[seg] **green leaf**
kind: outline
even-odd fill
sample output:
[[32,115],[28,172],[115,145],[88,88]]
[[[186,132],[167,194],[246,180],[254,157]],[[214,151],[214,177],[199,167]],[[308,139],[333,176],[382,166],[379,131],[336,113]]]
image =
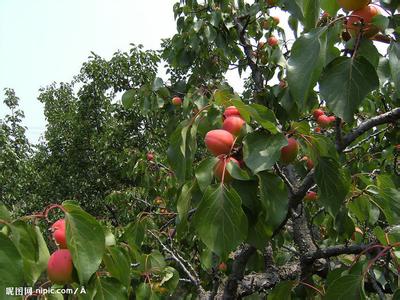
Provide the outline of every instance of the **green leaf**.
[[48,262],[50,255],[46,242],[38,226],[34,226],[34,230],[38,244],[37,253],[38,251],[38,258],[35,262],[26,260],[24,261],[25,273],[26,282],[33,286],[39,278],[41,276],[42,272],[46,270]]
[[1,201],[0,204],[0,220],[6,221],[7,222],[11,222],[11,215],[7,208],[6,207]]
[[279,134],[273,135],[268,136],[260,132],[255,132],[247,135],[243,142],[244,147],[243,150],[243,154],[244,160],[247,166],[251,169],[254,174],[266,170],[271,169],[276,162],[280,159],[280,149],[287,145],[287,141],[283,134]]
[[203,25],[203,22],[205,22],[201,19],[200,19],[194,24],[193,28],[196,33],[198,33],[201,29]]
[[400,97],[400,68],[398,67],[400,64],[400,43],[398,43],[392,42],[388,50],[389,58],[389,63],[391,74],[391,79],[395,85],[397,97]]
[[356,198],[348,204],[348,207],[350,211],[351,212],[355,215],[360,222],[367,222],[370,224],[375,224],[379,217],[379,211],[376,207],[371,205],[370,200],[370,196],[366,195],[362,195],[362,196]]
[[356,299],[358,300],[365,299],[365,293],[363,287],[364,281],[362,275],[345,275],[335,280],[329,285],[324,300],[339,300]]
[[235,249],[241,242],[245,240],[247,232],[247,219],[241,206],[241,200],[237,193],[232,188],[228,188],[222,185],[210,186],[205,193],[203,198],[200,203],[193,218],[193,224],[201,240],[205,243],[207,247],[221,257],[227,257],[229,253]]
[[379,207],[383,212],[387,220],[390,225],[398,225],[400,218],[400,194],[394,183],[389,175],[380,175],[377,177],[378,193],[375,198],[375,202],[379,205]]
[[107,247],[106,252],[103,258],[104,263],[108,272],[109,272],[111,276],[119,280],[125,287],[129,288],[130,284],[130,261],[125,249],[115,246]]
[[214,98],[215,102],[219,105],[224,105],[229,101],[232,96],[231,90],[227,88],[220,88],[214,92]]
[[161,78],[157,77],[156,77],[153,82],[152,89],[152,90],[156,92],[157,91],[164,86],[163,80]]
[[201,191],[205,191],[210,184],[211,184],[214,174],[213,169],[217,162],[218,162],[218,158],[214,157],[209,157],[201,162],[195,171],[195,176],[196,178]]
[[290,300],[292,299],[291,294],[292,289],[296,286],[296,282],[294,281],[283,281],[278,284],[272,291],[272,292],[268,294],[268,300],[280,300],[284,299],[286,300]]
[[265,218],[264,222],[266,226],[268,236],[271,237],[276,228],[278,228],[287,215],[289,202],[288,191],[286,186],[282,179],[272,174],[266,172],[262,172],[257,175],[259,179],[260,198],[264,211]]
[[65,210],[67,246],[71,253],[74,265],[77,271],[81,285],[87,283],[92,275],[97,271],[101,263],[105,249],[105,237],[104,232],[101,226],[94,217],[83,211],[80,207],[69,202],[64,202],[63,206]]
[[5,234],[0,233],[0,270],[2,270],[0,273],[0,298],[5,300],[4,295],[7,287],[17,287],[24,286],[23,262],[18,250],[10,239],[4,235]]
[[168,147],[167,154],[169,163],[175,173],[176,178],[182,183],[193,173],[191,172],[195,153],[197,148],[196,140],[197,126],[195,125],[187,125],[187,121],[184,121],[176,128],[170,139],[170,146]]
[[253,118],[264,128],[270,132],[270,133],[275,134],[279,132],[278,128],[277,127],[277,123],[275,114],[269,109],[265,106],[258,104],[251,104],[248,110]]
[[315,28],[320,15],[320,0],[304,0],[303,2],[304,22],[304,29],[306,32],[311,30],[311,29]]
[[122,95],[122,100],[121,100],[123,105],[125,109],[128,109],[132,107],[134,103],[136,96],[136,90],[132,89],[127,91]]
[[186,229],[187,225],[188,213],[190,208],[192,196],[192,182],[190,182],[183,185],[183,186],[177,202],[177,209],[179,217],[179,225],[177,229],[178,231]]
[[353,122],[353,117],[364,99],[368,94],[379,86],[379,79],[373,66],[363,57],[357,57],[356,59],[345,57],[340,57],[333,60],[326,68],[320,80],[320,92],[321,96],[327,103],[327,105],[334,113],[345,121],[349,123]]
[[181,183],[192,174],[192,167],[195,153],[197,148],[196,139],[197,128],[196,124],[190,125],[186,120],[179,125],[171,136],[170,141],[170,145],[167,151],[168,160],[177,178]]
[[329,13],[330,16],[335,16],[340,7],[336,0],[321,0],[321,9],[326,12]]
[[319,190],[319,200],[326,209],[331,213],[334,218],[338,213],[350,188],[348,175],[344,173],[343,169],[336,160],[330,157],[321,157],[317,162],[315,173],[315,180],[318,186]]
[[[96,294],[94,298],[94,300],[121,300],[128,299],[127,290],[119,281],[113,278],[105,277],[97,277],[96,282]],[[140,298],[143,299],[145,298]]]
[[162,279],[160,283],[160,285],[166,287],[168,290],[173,291],[177,286],[179,282],[179,277],[180,279],[179,273],[177,270],[169,266],[167,266],[162,272]]
[[287,66],[287,78],[291,93],[299,107],[304,107],[310,92],[316,84],[322,71],[324,65],[327,39],[326,29],[324,26],[323,28],[313,29],[296,40],[291,50],[291,56],[288,61]]
[[206,26],[204,32],[207,39],[209,43],[213,42],[216,39],[217,35],[217,31],[211,26]]

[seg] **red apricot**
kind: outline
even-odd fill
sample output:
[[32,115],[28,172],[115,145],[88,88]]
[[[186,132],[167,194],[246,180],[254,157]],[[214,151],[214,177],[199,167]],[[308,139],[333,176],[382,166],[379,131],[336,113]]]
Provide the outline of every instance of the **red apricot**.
[[298,153],[299,147],[298,142],[293,138],[289,138],[288,141],[288,145],[281,148],[281,155],[280,159],[282,163],[287,164],[291,163],[292,162],[296,159]]
[[317,193],[313,191],[309,191],[304,198],[306,200],[312,201],[317,199]]
[[146,156],[146,157],[148,161],[152,161],[154,158],[154,154],[150,152],[148,152]]
[[218,130],[212,130],[207,133],[205,137],[205,143],[209,151],[215,155],[216,156],[223,154],[229,154],[234,143],[234,139],[233,135],[229,132],[225,130],[221,129],[216,129]]
[[51,228],[54,240],[56,241],[59,247],[63,249],[67,248],[66,237],[66,230],[65,219],[61,219],[57,221],[51,226]]
[[328,117],[331,123],[336,121],[336,117],[334,116],[330,116]]
[[231,116],[227,118],[226,118],[223,123],[223,129],[229,132],[233,135],[236,136],[240,134],[242,128],[245,123],[245,122],[241,117],[235,116]]
[[341,8],[342,8],[349,11],[358,10],[368,5],[370,0],[337,0],[337,2]]
[[227,270],[227,266],[226,263],[222,262],[218,265],[218,270],[224,272],[228,271]]
[[314,167],[314,163],[313,162],[309,157],[305,156],[301,159],[306,162],[307,169],[310,170]]
[[63,285],[72,282],[73,264],[71,255],[69,250],[65,249],[59,249],[54,252],[50,257],[48,262],[47,271],[48,277],[51,282],[57,284],[61,284]]
[[276,44],[277,46],[279,42],[278,39],[274,36],[272,36],[268,38],[267,41],[268,45],[272,47],[276,46]]
[[239,116],[239,117],[241,116],[239,110],[234,106],[230,106],[226,108],[223,114],[224,118],[227,118],[231,116]]
[[321,109],[315,109],[313,112],[313,116],[315,120],[317,120],[319,116],[323,115],[326,113]]
[[368,5],[358,10],[354,10],[351,14],[347,21],[347,25],[346,26],[350,33],[354,36],[358,35],[361,29],[365,37],[372,37],[379,32],[379,28],[372,24],[372,18],[379,14],[379,10],[377,6],[372,5]]
[[228,157],[230,158],[220,158],[214,168],[214,176],[220,181],[222,181],[223,171],[224,173],[224,168],[225,166],[224,182],[226,183],[232,180],[232,178],[226,167],[229,162],[232,162],[236,164],[240,167],[240,163],[234,158],[232,157]]
[[319,127],[317,127],[314,129],[315,133],[320,133],[321,132],[321,128]]
[[326,128],[330,126],[331,121],[329,117],[325,115],[322,115],[318,117],[317,120],[318,125],[323,128]]
[[176,106],[178,106],[182,104],[182,100],[181,98],[176,96],[177,97],[173,97],[172,100],[172,104]]

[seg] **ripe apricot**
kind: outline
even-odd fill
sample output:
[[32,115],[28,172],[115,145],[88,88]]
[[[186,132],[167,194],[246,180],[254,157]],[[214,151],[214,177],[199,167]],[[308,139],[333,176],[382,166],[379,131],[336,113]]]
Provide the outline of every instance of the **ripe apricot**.
[[240,167],[240,163],[234,158],[232,157],[228,157],[230,158],[220,158],[217,164],[215,165],[214,170],[214,176],[220,181],[222,181],[223,171],[224,173],[224,168],[225,166],[224,182],[226,183],[232,180],[232,178],[226,167],[229,162],[232,162],[236,164]]
[[209,151],[215,155],[216,156],[223,154],[229,154],[234,142],[234,136],[229,132],[225,130],[221,129],[215,129],[217,130],[212,130],[207,133],[205,137],[205,143]]
[[227,118],[226,118],[223,123],[223,129],[229,132],[233,135],[236,136],[240,134],[242,128],[245,123],[245,122],[241,117],[235,116],[231,116]]
[[47,272],[49,279],[52,283],[61,284],[63,285],[72,282],[72,278],[73,266],[72,258],[69,249],[59,249],[52,254],[49,259],[47,268]]
[[364,36],[369,38],[375,36],[379,32],[379,28],[371,23],[373,18],[374,17],[379,14],[379,10],[377,6],[372,5],[368,5],[358,10],[353,11],[347,21],[347,25],[346,26],[348,30],[352,36],[357,36],[361,29]]
[[337,0],[337,2],[341,8],[342,8],[349,11],[358,10],[368,5],[370,1],[371,0]]
[[289,138],[288,141],[288,145],[281,148],[281,155],[280,159],[282,163],[287,164],[291,163],[292,162],[296,159],[298,153],[299,147],[297,140],[293,138]]
[[67,248],[66,237],[66,230],[65,219],[61,219],[57,221],[51,226],[53,237],[59,246],[59,247],[63,249]]

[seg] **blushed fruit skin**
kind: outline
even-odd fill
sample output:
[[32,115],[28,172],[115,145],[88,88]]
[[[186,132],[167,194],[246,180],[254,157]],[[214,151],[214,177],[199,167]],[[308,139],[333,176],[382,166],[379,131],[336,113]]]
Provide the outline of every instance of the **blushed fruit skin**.
[[278,39],[276,37],[272,36],[268,38],[267,41],[268,45],[272,47],[276,46],[277,44],[278,46]]
[[328,117],[331,123],[336,121],[336,117],[334,116],[330,116]]
[[323,115],[326,113],[321,109],[315,109],[313,112],[313,116],[315,120],[317,120],[319,116]]
[[179,97],[174,97],[172,100],[172,104],[176,106],[178,106],[182,104],[182,99]]
[[61,219],[57,221],[51,226],[51,228],[53,232],[53,237],[61,249],[65,249],[67,248],[66,237],[66,230],[65,219]]
[[322,115],[318,117],[317,121],[318,125],[322,128],[326,128],[330,126],[331,121],[328,116],[324,115]]
[[226,263],[222,262],[218,265],[218,270],[224,272],[228,271],[227,270],[227,266]]
[[352,36],[357,36],[357,35],[361,29],[361,25],[356,25],[361,22],[359,17],[362,17],[365,25],[363,27],[363,36],[368,38],[372,37],[378,33],[379,29],[371,23],[373,18],[374,17],[379,14],[379,8],[373,5],[368,5],[358,10],[354,10],[351,14],[347,21],[347,25],[346,26]]
[[321,133],[321,128],[319,127],[317,127],[314,129],[315,133]]
[[[240,167],[240,163],[235,158],[231,157],[227,158],[220,158],[214,168],[214,176],[220,181],[222,181],[222,177],[224,169],[224,165],[226,168],[226,166],[229,162],[232,162],[236,164]],[[233,179],[232,178],[227,169],[225,171],[224,182],[226,183],[231,181]],[[226,160],[226,164],[225,163]]]
[[207,133],[205,137],[205,143],[209,151],[216,156],[223,154],[229,154],[234,142],[234,136],[229,132],[225,130],[221,129],[215,129],[217,130],[212,130]]
[[289,138],[288,141],[288,145],[282,148],[281,149],[281,156],[280,158],[281,162],[285,164],[289,164],[295,160],[297,156],[299,148],[298,142],[293,138]]
[[307,200],[312,201],[317,199],[317,193],[313,191],[309,191],[309,193],[308,191],[304,199]]
[[306,162],[307,169],[310,170],[314,167],[314,163],[313,162],[309,157],[305,156],[304,156],[302,160]]
[[371,0],[337,0],[337,2],[341,8],[342,8],[349,11],[358,10],[368,5],[370,1]]
[[57,284],[61,284],[63,285],[72,282],[73,264],[71,255],[69,250],[65,249],[59,249],[54,252],[50,257],[48,262],[47,271],[48,277],[51,282]]
[[152,161],[154,158],[154,157],[153,153],[149,153],[151,152],[147,153],[146,157],[148,161]]
[[241,117],[235,116],[230,116],[224,120],[222,128],[227,131],[231,133],[232,135],[237,136],[240,134],[242,128],[245,123],[245,122]]
[[224,118],[227,118],[231,116],[239,116],[239,117],[241,116],[239,110],[234,106],[230,106],[226,108],[223,114]]

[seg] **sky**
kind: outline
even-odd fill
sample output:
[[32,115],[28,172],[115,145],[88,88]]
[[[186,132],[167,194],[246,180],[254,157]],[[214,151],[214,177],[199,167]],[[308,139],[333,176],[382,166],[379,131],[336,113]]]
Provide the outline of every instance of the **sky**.
[[0,119],[8,112],[3,104],[4,96],[3,89],[7,87],[14,89],[17,95],[21,100],[21,107],[25,113],[24,125],[28,127],[27,135],[31,142],[36,142],[45,129],[45,120],[41,103],[37,99],[39,92],[39,88],[46,86],[53,82],[69,82],[74,75],[78,74],[82,63],[86,61],[91,51],[105,58],[110,58],[116,50],[128,51],[130,43],[143,44],[146,49],[158,49],[162,38],[172,37],[176,30],[172,7],[176,0],[23,0],[0,0]]

